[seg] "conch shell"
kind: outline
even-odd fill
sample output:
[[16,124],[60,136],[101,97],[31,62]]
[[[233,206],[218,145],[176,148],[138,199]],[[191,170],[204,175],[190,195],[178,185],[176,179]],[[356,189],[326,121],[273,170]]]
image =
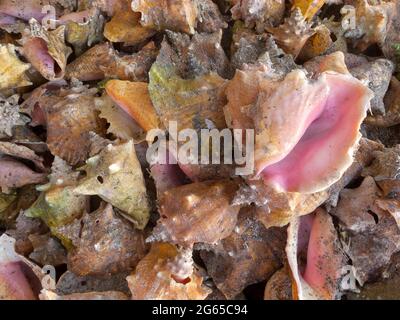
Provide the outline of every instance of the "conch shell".
[[24,63],[17,57],[16,52],[16,47],[11,44],[5,44],[7,45],[0,44],[0,90],[5,89],[21,87],[28,86],[32,84],[29,80],[25,73],[30,67],[30,64]]
[[[303,300],[331,300],[337,298],[339,293],[341,274],[344,263],[344,256],[339,247],[339,240],[330,215],[322,209],[318,209],[314,214],[295,219],[288,227],[288,236],[286,250],[289,265],[291,270],[292,284],[292,294],[294,299]],[[301,268],[298,256],[302,251],[306,251],[307,260],[304,272],[301,274]]]
[[157,226],[153,231],[153,235],[149,238],[154,241],[166,241],[183,245],[190,246],[197,242],[214,243],[228,236],[236,225],[237,217],[240,207],[234,206],[230,204],[238,187],[235,182],[227,180],[228,181],[209,181],[179,186],[166,191],[161,195],[160,202],[160,219]]
[[191,250],[187,251],[179,252],[175,246],[167,243],[155,243],[148,254],[138,264],[135,271],[131,275],[127,277],[129,288],[132,294],[132,300],[139,300],[150,299],[159,300],[204,300],[211,291],[202,285],[203,279],[192,265]]
[[[259,84],[253,84],[253,89],[245,104],[241,103],[242,98],[238,99],[236,93],[227,89],[228,104],[226,108],[237,112],[231,112],[227,121],[232,128],[252,128],[254,122],[255,133],[255,175],[261,177],[265,183],[282,192],[295,192],[310,193],[322,191],[338,180],[353,161],[353,153],[361,136],[359,129],[369,107],[369,102],[372,97],[371,91],[358,80],[348,74],[341,74],[330,70],[320,73],[316,81],[309,82],[304,71],[298,69],[288,73],[284,79],[276,81],[270,78],[267,71],[257,77]],[[248,81],[251,77],[243,77],[243,81]],[[258,98],[253,93],[259,90]],[[235,78],[231,81],[242,80]],[[247,72],[260,72],[252,70]]]
[[198,10],[195,1],[189,0],[161,0],[156,3],[150,0],[132,0],[132,10],[141,13],[141,24],[145,27],[161,30],[169,29],[169,30],[194,34],[194,29],[196,25]]
[[27,40],[24,40],[23,49],[23,54],[32,65],[36,69],[41,73],[44,78],[50,80],[63,79],[68,57],[72,53],[72,49],[65,44],[65,26],[60,26],[56,29],[52,31],[45,30],[33,17],[30,21],[31,33]]

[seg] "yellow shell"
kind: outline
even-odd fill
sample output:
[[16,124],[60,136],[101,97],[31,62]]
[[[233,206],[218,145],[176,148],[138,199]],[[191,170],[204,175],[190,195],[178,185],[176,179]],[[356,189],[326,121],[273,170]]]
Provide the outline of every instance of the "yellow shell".
[[16,54],[16,48],[13,44],[1,45],[0,43],[0,89],[6,89],[20,87],[28,86],[32,84],[29,80],[25,73],[30,67],[30,64],[24,63],[20,61]]

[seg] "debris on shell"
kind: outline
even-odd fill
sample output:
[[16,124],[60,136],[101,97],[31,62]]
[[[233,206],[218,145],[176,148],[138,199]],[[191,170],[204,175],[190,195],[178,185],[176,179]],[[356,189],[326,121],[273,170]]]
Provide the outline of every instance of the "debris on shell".
[[159,128],[159,121],[155,110],[152,104],[148,90],[148,84],[143,82],[135,82],[116,80],[111,80],[106,83],[105,89],[107,93],[115,103],[135,120],[142,128],[145,131]]
[[13,88],[17,87],[23,87],[28,86],[32,84],[29,80],[25,72],[30,68],[30,64],[24,63],[19,59],[16,53],[16,47],[11,44],[0,44],[0,90]]
[[208,273],[212,278],[218,289],[229,299],[236,297],[244,288],[250,285],[267,279],[277,270],[282,266],[284,257],[285,235],[285,230],[278,228],[265,228],[257,219],[254,215],[254,208],[249,207],[242,209],[239,215],[238,221],[233,232],[226,238],[219,241],[214,245],[199,245],[196,249],[201,249],[200,255],[206,267]]
[[237,21],[234,26],[232,31],[233,33],[232,37],[231,52],[231,62],[232,66],[236,69],[243,69],[245,65],[254,64],[258,61],[267,50],[267,40],[270,35],[264,34],[257,34],[252,30],[244,27],[241,22]]
[[364,168],[370,166],[374,158],[374,153],[383,149],[385,147],[379,143],[365,138],[361,138],[358,149],[354,156],[354,160],[352,164],[345,172],[341,178],[328,189],[329,197],[325,204],[328,209],[331,207],[336,207],[338,202],[340,193],[346,186],[360,178]]
[[142,26],[160,31],[167,29],[174,31],[194,34],[197,20],[198,10],[196,3],[192,0],[162,0],[156,4],[150,0],[132,0],[132,10],[141,13],[141,21]]
[[56,288],[55,292],[59,295],[68,295],[76,293],[98,292],[111,291],[118,291],[130,295],[130,292],[126,280],[126,276],[130,275],[130,271],[110,275],[100,276],[79,276],[70,271],[67,271],[61,275],[56,284]]
[[400,3],[397,1],[395,1],[393,10],[391,10],[391,14],[386,28],[387,32],[384,43],[380,45],[385,57],[392,60],[396,60],[398,55],[398,51],[395,45],[400,43]]
[[199,242],[212,244],[228,236],[236,225],[237,217],[240,207],[230,205],[237,188],[237,184],[233,181],[222,181],[210,181],[188,184],[167,190],[161,196],[159,200],[160,212],[160,218],[157,225],[148,240],[155,241],[164,241],[187,246],[191,246],[195,243]]
[[[127,277],[128,284],[131,291],[133,300],[141,300],[145,299],[158,300],[204,300],[211,291],[202,285],[203,279],[197,270],[192,265],[189,269],[185,260],[182,266],[179,257],[181,254],[175,246],[167,243],[154,243],[151,248],[150,252],[140,261],[135,270],[131,275]],[[178,276],[183,267],[187,277],[183,279]]]
[[103,204],[97,211],[89,214],[84,214],[80,220],[81,228],[72,240],[73,247],[68,253],[68,269],[80,276],[91,275],[108,275],[132,270],[143,256],[147,253],[143,235],[141,231],[134,229],[133,225],[129,222],[116,214],[110,204]]
[[163,41],[157,61],[158,65],[174,70],[176,74],[185,79],[194,79],[200,76],[206,75],[212,72],[216,73],[223,78],[230,78],[233,72],[230,63],[222,46],[222,29],[216,32],[210,33],[197,33],[191,37],[185,34],[168,31],[166,31],[166,36]]
[[329,194],[327,190],[309,194],[293,192],[278,192],[270,186],[266,185],[260,180],[251,180],[246,182],[248,184],[241,187],[235,196],[232,204],[243,205],[247,205],[254,204],[256,207],[256,214],[258,219],[264,224],[266,228],[275,227],[283,227],[297,217],[311,213],[328,199]]
[[[85,166],[80,169],[86,171],[86,177],[80,180],[78,185],[74,190],[75,194],[90,195],[97,195],[125,213],[127,218],[130,218],[138,229],[143,229],[146,225],[150,216],[150,212],[144,179],[141,167],[136,155],[133,140],[114,146],[110,144],[97,155],[87,160]],[[109,169],[113,165],[118,167],[114,170]]]
[[217,4],[211,0],[196,0],[197,8],[198,9],[197,26],[196,28],[198,32],[211,33],[219,31],[219,30],[227,27],[227,23],[226,23],[224,18],[221,13]]

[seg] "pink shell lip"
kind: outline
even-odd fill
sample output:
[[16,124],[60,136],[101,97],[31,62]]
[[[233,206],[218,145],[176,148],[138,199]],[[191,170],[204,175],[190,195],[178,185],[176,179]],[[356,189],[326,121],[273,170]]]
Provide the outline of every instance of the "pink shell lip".
[[32,18],[35,18],[36,20],[40,20],[47,14],[42,12],[42,7],[43,7],[39,1],[26,0],[24,1],[16,1],[18,2],[6,0],[1,2],[0,7],[0,13],[15,17],[23,20],[28,21]]
[[[324,102],[322,110],[315,112],[310,112],[311,118],[302,123],[307,126],[300,129],[303,133],[288,152],[269,162],[258,162],[256,156],[256,177],[260,176],[266,184],[272,185],[278,191],[311,193],[324,190],[338,180],[353,161],[353,154],[360,138],[359,129],[369,107],[369,102],[373,95],[371,91],[358,80],[349,75],[345,75],[334,72],[324,72],[315,83],[322,82],[328,89],[328,94]],[[319,108],[318,104],[314,104],[312,108]]]

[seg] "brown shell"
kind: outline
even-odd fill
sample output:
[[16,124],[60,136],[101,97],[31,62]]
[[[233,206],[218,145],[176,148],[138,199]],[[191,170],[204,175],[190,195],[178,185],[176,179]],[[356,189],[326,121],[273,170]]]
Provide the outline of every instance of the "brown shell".
[[132,0],[132,10],[141,13],[141,23],[143,26],[161,31],[166,29],[193,34],[197,19],[198,11],[197,7],[194,1],[190,0],[160,0],[155,6],[153,1],[149,0]]
[[197,270],[192,267],[192,270],[186,279],[178,279],[176,276],[182,266],[179,261],[179,252],[175,246],[167,243],[155,243],[148,254],[140,261],[135,270],[131,275],[127,277],[128,284],[131,291],[133,300],[204,300],[211,291],[202,286],[203,279],[199,274]]
[[271,33],[277,43],[286,53],[291,54],[295,57],[298,55],[308,39],[315,33],[315,30],[311,28],[311,23],[307,22],[302,14],[300,9],[296,7],[292,12],[289,18],[286,18],[284,23],[275,28],[268,27],[267,32]]
[[241,210],[238,218],[238,222],[233,231],[228,237],[211,246],[203,245],[199,246],[199,249],[205,249],[200,252],[200,255],[205,264],[207,271],[220,291],[225,295],[227,299],[233,299],[246,287],[252,284],[260,282],[270,277],[275,271],[281,267],[284,259],[284,251],[286,236],[286,232],[284,228],[266,228],[255,216],[255,211],[253,207],[249,207]]
[[103,275],[112,274],[133,269],[146,252],[146,248],[142,232],[136,229],[126,220],[114,213],[112,206],[109,204],[101,206],[96,212],[84,215],[81,219],[81,229],[76,237],[72,242],[75,247],[68,253],[68,269],[78,275]]
[[228,236],[232,231],[236,223],[239,207],[230,205],[237,188],[237,183],[227,180],[223,181],[209,181],[190,184],[181,186],[165,191],[159,199],[160,211],[160,219],[157,226],[153,231],[152,240],[161,241],[165,241],[190,246],[197,242],[214,243]]
[[98,112],[95,106],[95,98],[90,92],[82,93],[68,95],[57,102],[53,104],[48,104],[43,107],[45,113],[47,126],[47,143],[51,152],[73,165],[80,163],[87,159],[90,154],[90,150],[92,142],[90,138],[90,132],[100,133],[104,132],[104,124],[98,117]]

